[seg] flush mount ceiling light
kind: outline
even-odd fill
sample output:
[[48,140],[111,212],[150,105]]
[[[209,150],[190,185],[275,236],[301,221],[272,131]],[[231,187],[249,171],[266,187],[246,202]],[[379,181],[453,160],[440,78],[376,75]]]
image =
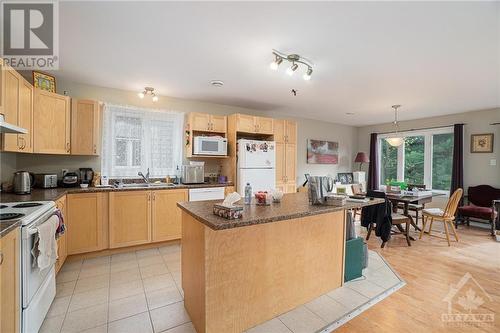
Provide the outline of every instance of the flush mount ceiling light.
[[222,87],[224,84],[224,82],[220,80],[214,80],[210,81],[210,84],[215,87]]
[[278,70],[280,64],[285,60],[292,64],[287,68],[286,73],[291,76],[296,72],[300,65],[306,66],[306,71],[303,76],[303,79],[307,81],[311,79],[311,76],[313,71],[311,62],[303,57],[297,54],[290,54],[288,55],[275,50],[273,50],[273,54],[275,59],[270,65],[271,70]]
[[398,118],[397,114],[398,110],[401,106],[402,105],[393,105],[392,107],[394,110],[395,115],[395,119],[393,123],[395,128],[395,132],[394,136],[387,138],[386,139],[386,140],[391,146],[396,147],[400,146],[403,142],[404,140],[402,137],[398,136],[399,127],[398,122]]
[[152,96],[152,100],[153,102],[157,102],[158,100],[158,96],[155,94],[154,89],[153,87],[145,87],[143,92],[138,93],[139,98],[143,99],[146,95],[150,95]]

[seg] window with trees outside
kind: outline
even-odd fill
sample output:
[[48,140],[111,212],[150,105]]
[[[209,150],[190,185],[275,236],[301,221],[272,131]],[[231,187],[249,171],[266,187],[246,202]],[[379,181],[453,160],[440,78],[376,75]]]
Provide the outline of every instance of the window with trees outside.
[[408,184],[421,185],[425,185],[427,189],[431,189],[437,191],[449,192],[451,184],[452,163],[453,155],[453,128],[448,127],[435,129],[401,132],[397,134],[404,137],[404,141],[402,145],[398,147],[391,146],[385,139],[392,136],[394,133],[379,135],[378,139],[379,159],[379,179],[381,185],[386,185],[392,181],[403,181]]

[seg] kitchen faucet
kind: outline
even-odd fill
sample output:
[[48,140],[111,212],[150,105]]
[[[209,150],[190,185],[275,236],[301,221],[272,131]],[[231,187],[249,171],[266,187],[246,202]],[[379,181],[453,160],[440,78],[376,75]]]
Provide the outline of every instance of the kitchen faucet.
[[149,184],[150,180],[150,171],[148,167],[147,169],[147,173],[145,177],[144,174],[140,171],[138,172],[138,176],[142,177],[145,182],[145,183]]

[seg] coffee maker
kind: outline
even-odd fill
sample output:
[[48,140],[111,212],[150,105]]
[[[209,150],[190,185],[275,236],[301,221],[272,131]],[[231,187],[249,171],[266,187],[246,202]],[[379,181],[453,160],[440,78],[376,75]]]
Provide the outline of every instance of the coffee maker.
[[93,179],[94,173],[92,168],[80,168],[79,170],[79,174],[80,184],[87,184],[90,186]]

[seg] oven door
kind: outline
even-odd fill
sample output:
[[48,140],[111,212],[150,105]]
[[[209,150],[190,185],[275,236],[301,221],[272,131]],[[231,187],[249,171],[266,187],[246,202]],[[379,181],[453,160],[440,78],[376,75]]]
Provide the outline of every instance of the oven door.
[[39,269],[31,253],[35,239],[35,234],[30,234],[30,230],[41,223],[47,221],[49,217],[53,215],[54,210],[49,211],[34,222],[26,226],[22,226],[22,253],[21,257],[22,265],[21,273],[22,277],[22,303],[23,309],[27,308],[33,298],[37,292],[44,283],[54,265],[52,265],[42,270]]

